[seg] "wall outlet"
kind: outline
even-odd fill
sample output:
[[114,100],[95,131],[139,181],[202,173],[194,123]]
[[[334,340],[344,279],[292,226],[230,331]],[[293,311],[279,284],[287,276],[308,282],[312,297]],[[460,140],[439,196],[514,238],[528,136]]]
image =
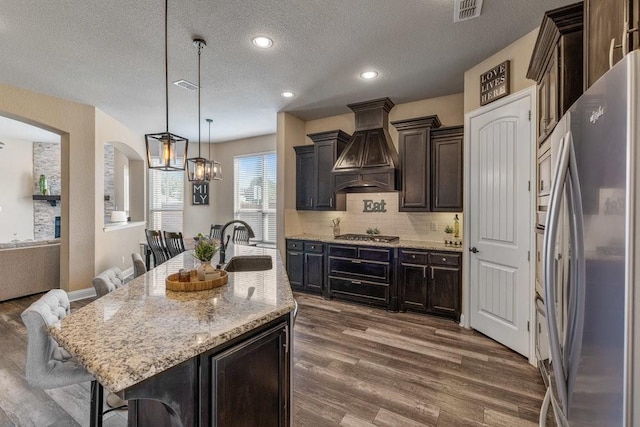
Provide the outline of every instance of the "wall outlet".
[[431,221],[430,224],[430,230],[433,231],[438,231],[438,225],[437,221]]
[[125,256],[122,256],[121,259],[121,263],[124,264],[125,262]]

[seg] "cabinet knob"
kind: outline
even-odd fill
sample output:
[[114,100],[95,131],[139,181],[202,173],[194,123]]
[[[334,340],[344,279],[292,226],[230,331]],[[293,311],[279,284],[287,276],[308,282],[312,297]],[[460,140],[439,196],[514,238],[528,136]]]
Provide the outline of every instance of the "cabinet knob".
[[410,256],[414,259],[417,257],[414,255]]
[[443,257],[442,260],[444,262],[446,262],[447,259]]
[[313,245],[312,244],[311,249],[315,249],[315,246]]

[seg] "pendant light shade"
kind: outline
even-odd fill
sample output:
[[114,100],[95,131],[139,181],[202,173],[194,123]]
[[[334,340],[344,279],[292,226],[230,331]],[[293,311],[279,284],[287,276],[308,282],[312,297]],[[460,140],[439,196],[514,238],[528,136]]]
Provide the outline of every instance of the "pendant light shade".
[[201,156],[201,115],[200,117],[201,107],[201,50],[206,46],[206,42],[201,39],[194,39],[193,44],[197,47],[198,53],[198,157],[191,158],[187,159],[187,176],[189,181],[196,182],[204,182],[210,180],[210,175],[206,173],[209,161]]
[[221,166],[220,162],[211,159],[211,127],[212,119],[206,119],[209,126],[208,149],[209,147],[209,159],[212,160],[207,161],[206,170],[206,174],[209,178],[209,180],[222,180],[222,173]]
[[184,170],[188,147],[188,140],[184,138],[169,132],[168,83],[168,29],[168,0],[165,0],[165,21],[164,25],[165,33],[165,112],[166,130],[163,132],[145,135],[148,166],[149,169],[156,169],[164,171],[173,171]]

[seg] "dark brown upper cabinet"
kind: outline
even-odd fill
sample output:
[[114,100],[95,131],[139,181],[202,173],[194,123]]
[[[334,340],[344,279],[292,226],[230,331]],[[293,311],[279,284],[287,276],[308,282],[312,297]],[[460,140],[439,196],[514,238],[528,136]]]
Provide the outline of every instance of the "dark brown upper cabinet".
[[392,122],[399,132],[400,180],[400,187],[399,210],[413,212],[443,211],[450,212],[462,211],[462,164],[463,126],[447,127],[442,127],[439,119],[436,115]]
[[437,115],[397,121],[390,123],[398,130],[399,138],[399,178],[400,184],[399,211],[425,212],[431,210],[431,179],[430,175],[431,155],[431,129],[440,127],[441,123]]
[[336,194],[332,184],[331,171],[337,159],[341,154],[350,139],[350,135],[340,130],[334,130],[306,135],[312,140],[314,144],[294,147],[296,151],[296,210],[317,210],[321,211],[346,210],[346,194],[342,193]]
[[584,0],[584,86],[585,90],[589,87],[613,65],[621,59],[627,52],[640,48],[640,0]]
[[463,137],[464,133],[462,125],[453,127],[443,127],[431,131],[432,157],[431,161],[432,201],[431,210],[450,212],[462,211],[463,203]]
[[580,2],[546,12],[542,21],[527,73],[527,77],[537,82],[538,95],[537,100],[537,135],[538,145],[542,144],[546,138],[550,134],[561,117],[583,92],[583,3]]
[[296,156],[296,210],[314,210],[313,204],[314,188],[313,184],[314,178],[314,145],[295,146]]

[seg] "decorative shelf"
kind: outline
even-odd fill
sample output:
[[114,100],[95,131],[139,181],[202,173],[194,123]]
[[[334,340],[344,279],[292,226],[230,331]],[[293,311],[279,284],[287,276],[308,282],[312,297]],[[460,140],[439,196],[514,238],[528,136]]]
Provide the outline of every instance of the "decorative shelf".
[[52,207],[56,207],[57,202],[61,200],[61,196],[59,195],[34,195],[32,196],[33,200],[43,200],[49,202]]

